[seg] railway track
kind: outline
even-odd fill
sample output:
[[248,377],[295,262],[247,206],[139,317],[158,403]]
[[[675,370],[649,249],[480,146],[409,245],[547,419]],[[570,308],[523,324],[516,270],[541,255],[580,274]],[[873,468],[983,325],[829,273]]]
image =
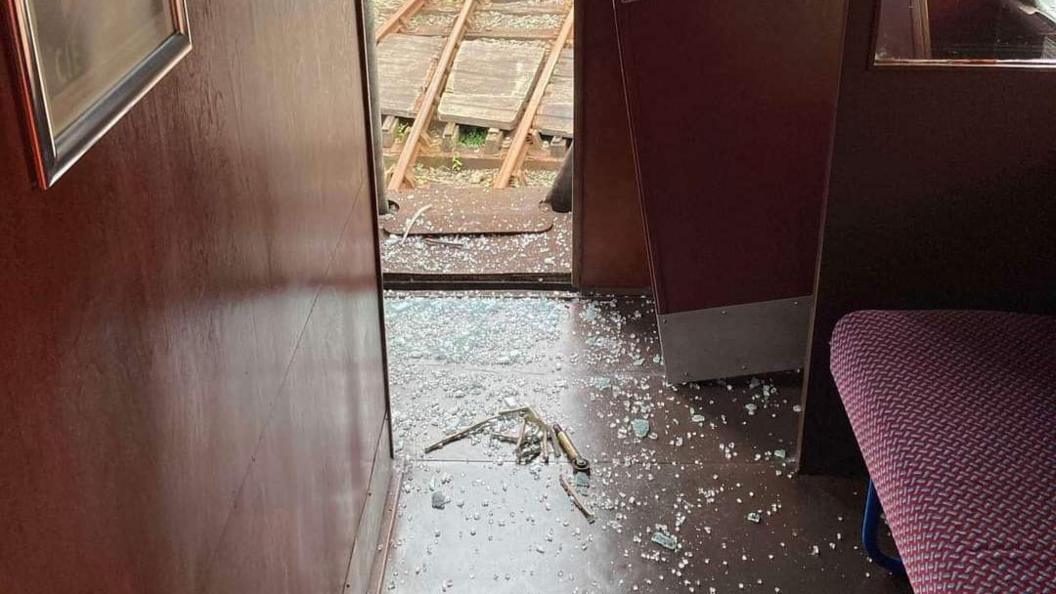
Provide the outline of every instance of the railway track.
[[[560,72],[570,97],[571,55],[573,40],[573,1],[536,2],[517,0],[406,0],[376,28],[376,43],[401,37],[404,42],[432,38],[426,45],[435,49],[443,39],[442,47],[428,75],[427,82],[412,110],[386,114],[383,106],[383,145],[385,149],[387,190],[396,191],[415,186],[414,164],[490,170],[498,170],[489,184],[496,189],[508,187],[528,170],[555,170],[559,168],[571,139],[571,125],[562,127],[568,131],[541,130],[536,124],[556,73]],[[470,118],[447,117],[446,123],[439,120],[438,113],[453,66],[465,41],[507,42],[512,46],[539,47],[543,49],[541,65],[513,125],[482,127]],[[514,18],[528,25],[514,28],[507,25]],[[474,142],[464,143],[468,135]]]

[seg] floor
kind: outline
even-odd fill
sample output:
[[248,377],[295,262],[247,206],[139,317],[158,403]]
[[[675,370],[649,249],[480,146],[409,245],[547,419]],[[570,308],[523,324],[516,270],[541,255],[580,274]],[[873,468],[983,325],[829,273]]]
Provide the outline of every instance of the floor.
[[[665,384],[651,301],[637,297],[584,298],[564,293],[404,293],[388,293],[386,304],[395,446],[405,471],[383,589],[399,592],[678,592],[909,593],[909,587],[866,561],[857,542],[863,484],[860,480],[793,476],[790,472],[797,424],[800,374],[674,386]],[[593,466],[589,481],[574,482],[598,518],[590,524],[564,493],[558,476],[573,476],[566,459],[516,464],[512,445],[485,431],[426,455],[423,446],[498,410],[531,404],[546,421],[561,423]],[[513,434],[518,425],[508,423],[493,430]]]
[[[385,232],[386,217],[381,217],[382,263],[387,285],[418,285],[437,282],[483,281],[544,283],[568,286],[571,281],[572,253],[572,214],[551,213],[555,220],[553,227],[543,233],[528,233],[477,235],[402,236]],[[442,201],[448,210],[460,211],[458,204],[460,193],[474,196],[481,191],[477,188],[451,188],[451,192],[436,195],[437,205]],[[493,191],[495,202],[503,204],[507,193],[535,192],[538,203],[546,197],[547,187],[535,187]],[[463,209],[467,216],[474,214],[474,209]]]

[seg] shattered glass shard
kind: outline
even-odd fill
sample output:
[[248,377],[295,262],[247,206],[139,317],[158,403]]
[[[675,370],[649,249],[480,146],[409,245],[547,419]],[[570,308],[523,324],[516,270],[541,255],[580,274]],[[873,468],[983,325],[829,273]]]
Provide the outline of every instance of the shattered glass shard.
[[672,551],[676,550],[678,546],[678,542],[677,538],[663,531],[658,531],[653,534],[651,540],[652,542]]
[[648,420],[642,419],[633,419],[631,422],[631,426],[635,436],[640,439],[645,438],[649,434],[650,424]]
[[432,494],[431,503],[432,507],[436,509],[443,509],[449,501],[447,497],[443,492],[439,491],[434,491]]

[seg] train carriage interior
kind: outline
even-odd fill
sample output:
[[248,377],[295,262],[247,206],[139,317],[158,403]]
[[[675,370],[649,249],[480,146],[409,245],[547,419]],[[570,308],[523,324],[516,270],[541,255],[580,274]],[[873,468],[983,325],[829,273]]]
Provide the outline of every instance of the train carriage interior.
[[0,81],[0,593],[187,594],[513,593],[1056,594],[1056,0],[323,0],[228,2],[193,0],[11,0],[0,5],[6,75]]

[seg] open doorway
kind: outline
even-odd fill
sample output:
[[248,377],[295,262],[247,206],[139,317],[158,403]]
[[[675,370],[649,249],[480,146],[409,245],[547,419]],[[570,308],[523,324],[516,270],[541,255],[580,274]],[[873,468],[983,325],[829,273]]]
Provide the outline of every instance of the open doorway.
[[375,82],[372,95],[380,146],[376,147],[385,184],[379,184],[379,217],[383,269],[388,286],[496,285],[530,287],[570,287],[572,277],[571,149],[574,135],[574,77],[573,0],[363,0],[373,28]]
[[[579,110],[575,115],[577,172],[575,259],[577,292],[539,291],[541,274],[531,272],[515,290],[465,290],[465,278],[488,278],[482,266],[461,277],[451,260],[498,252],[498,239],[546,237],[544,232],[488,236],[480,233],[420,234],[444,199],[453,204],[467,186],[495,205],[506,204],[494,182],[503,162],[477,168],[470,158],[484,159],[489,138],[507,157],[518,138],[527,142],[517,189],[532,190],[531,165],[551,158],[555,135],[544,135],[534,117],[524,135],[482,122],[443,121],[445,93],[457,87],[457,63],[474,41],[465,31],[487,26],[480,14],[549,10],[549,35],[559,35],[573,6],[547,0],[382,2],[374,0],[376,33],[398,25],[400,32],[382,35],[378,54],[389,40],[402,40],[410,49],[377,59],[379,95],[386,93],[385,64],[422,67],[407,57],[418,44],[432,43],[439,57],[429,68],[451,67],[438,78],[420,75],[428,119],[387,114],[378,120],[386,199],[400,205],[397,213],[382,216],[381,250],[386,274],[385,313],[396,482],[374,584],[380,592],[470,591],[684,592],[731,591],[835,592],[845,590],[903,592],[873,569],[847,537],[855,530],[862,482],[790,478],[796,465],[802,375],[788,372],[695,382],[670,377],[661,344],[658,302],[648,295],[648,263],[637,177],[615,18],[620,3],[580,1],[576,8]],[[665,51],[666,65],[648,72],[666,84],[680,84],[685,52]],[[690,138],[677,124],[655,127],[659,146]],[[406,272],[394,271],[397,253],[416,255],[414,263],[436,268]],[[524,45],[506,38],[502,55],[485,62],[492,66]],[[733,20],[748,39],[756,39],[753,19]],[[543,73],[557,39],[541,40]],[[700,256],[698,245],[685,240],[679,247],[688,260]],[[664,95],[651,95],[653,111],[665,109]],[[677,15],[645,23],[673,27]],[[694,36],[694,22],[680,24],[686,38]],[[667,212],[673,218],[699,212],[691,208]],[[426,31],[439,31],[439,42],[420,39]],[[688,163],[677,177],[701,168],[700,163]],[[461,42],[451,43],[450,32],[462,27]],[[542,182],[533,201],[536,207],[548,184]],[[431,197],[432,203],[413,204],[416,195]],[[695,7],[694,0],[681,0],[684,12]],[[665,116],[697,113],[688,108]],[[556,45],[563,54],[574,42]]]

